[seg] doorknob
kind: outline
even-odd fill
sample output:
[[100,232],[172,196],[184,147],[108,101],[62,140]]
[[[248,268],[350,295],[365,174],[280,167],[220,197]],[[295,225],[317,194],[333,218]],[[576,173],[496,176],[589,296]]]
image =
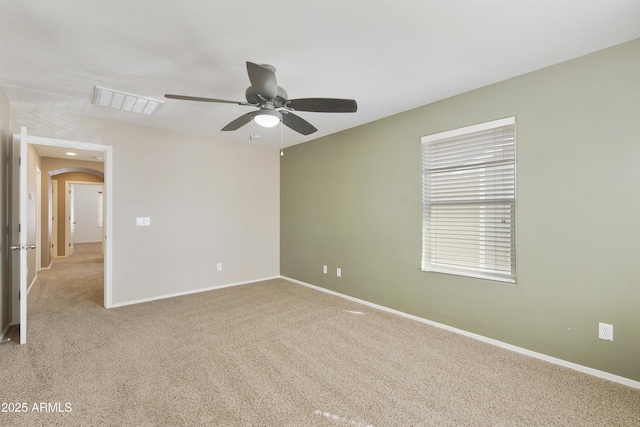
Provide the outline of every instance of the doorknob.
[[36,249],[36,245],[34,244],[28,244],[26,245],[13,245],[8,248],[11,250],[19,250],[26,249],[24,250],[32,249]]

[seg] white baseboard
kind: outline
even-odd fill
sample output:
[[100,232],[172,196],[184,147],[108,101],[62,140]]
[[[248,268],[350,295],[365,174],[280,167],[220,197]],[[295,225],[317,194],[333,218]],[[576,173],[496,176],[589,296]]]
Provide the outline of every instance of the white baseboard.
[[35,277],[29,285],[27,289],[27,296],[35,283],[38,277],[37,272],[35,276]]
[[284,276],[279,276],[283,279],[320,291],[388,312],[462,335],[503,348],[548,362],[565,367],[594,376],[622,384],[633,388],[640,389],[640,382],[624,377],[588,367],[540,353],[516,346],[477,334],[436,322],[360,299],[324,288],[304,282]]
[[0,341],[2,341],[3,340],[5,336],[8,331],[8,329],[12,326],[10,322],[9,322],[4,329],[0,335]]
[[187,295],[197,293],[205,292],[213,290],[242,285],[254,283],[281,278],[281,276],[274,276],[272,277],[262,278],[243,282],[239,282],[214,286],[210,287],[176,293],[157,296],[136,300],[129,301],[121,303],[112,304],[109,308],[114,308],[159,300]]

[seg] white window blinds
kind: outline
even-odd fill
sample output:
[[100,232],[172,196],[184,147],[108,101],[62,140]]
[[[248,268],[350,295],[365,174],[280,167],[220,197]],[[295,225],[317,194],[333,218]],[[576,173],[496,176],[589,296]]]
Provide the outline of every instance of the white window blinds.
[[511,282],[515,282],[516,251],[515,236],[516,213],[515,209],[516,187],[515,158],[515,117],[504,119],[428,136],[421,138],[423,153],[423,231],[422,270],[433,271]]

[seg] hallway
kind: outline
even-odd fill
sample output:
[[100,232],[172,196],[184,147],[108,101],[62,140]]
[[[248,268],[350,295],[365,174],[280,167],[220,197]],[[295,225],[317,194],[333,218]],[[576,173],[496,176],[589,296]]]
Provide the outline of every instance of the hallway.
[[49,307],[52,303],[57,306],[55,312],[62,314],[67,310],[73,308],[84,308],[97,305],[101,310],[104,306],[104,260],[101,243],[76,243],[74,256],[66,258],[55,258],[50,269],[40,271],[35,284],[29,293],[28,307],[29,321],[40,321],[38,314],[42,303],[46,303]]

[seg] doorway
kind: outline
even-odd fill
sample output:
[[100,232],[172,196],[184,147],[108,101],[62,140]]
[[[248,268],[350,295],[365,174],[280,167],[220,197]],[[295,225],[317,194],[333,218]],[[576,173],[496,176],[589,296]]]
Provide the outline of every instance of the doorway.
[[[77,152],[88,152],[99,154],[104,164],[103,183],[103,189],[101,194],[102,212],[101,220],[102,224],[104,264],[104,299],[103,303],[105,308],[112,308],[112,248],[111,237],[113,233],[112,187],[113,175],[112,170],[113,148],[107,145],[63,140],[41,137],[29,136],[27,143],[33,145],[42,157],[59,157],[53,153],[60,152],[62,157],[65,151],[71,150]],[[53,232],[52,227],[51,214],[49,218],[49,229],[45,231],[52,237]],[[63,218],[57,218],[55,222],[64,223]],[[97,172],[84,169],[85,172],[92,173]],[[50,182],[54,181],[50,175]],[[58,188],[61,192],[64,188]],[[49,206],[54,205],[50,202]]]

